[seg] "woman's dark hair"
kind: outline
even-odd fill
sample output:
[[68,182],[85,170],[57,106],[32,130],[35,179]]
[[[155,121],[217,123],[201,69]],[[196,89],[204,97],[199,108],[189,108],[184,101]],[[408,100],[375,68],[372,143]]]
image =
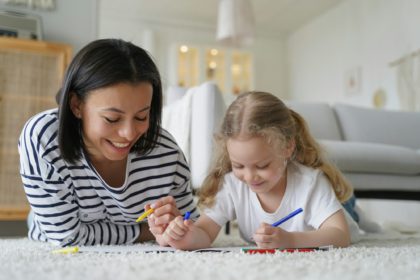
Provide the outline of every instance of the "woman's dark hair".
[[69,162],[74,162],[82,157],[83,142],[81,132],[81,124],[79,119],[75,117],[70,107],[70,100],[71,94],[76,94],[79,99],[83,101],[91,91],[100,88],[111,86],[120,83],[126,83],[135,84],[143,82],[151,83],[153,89],[153,93],[150,111],[150,122],[149,129],[140,138],[133,147],[132,151],[143,154],[147,154],[155,147],[161,126],[162,94],[162,86],[159,72],[155,64],[149,54],[143,49],[131,43],[118,39],[99,39],[88,44],[78,52],[70,64],[65,76],[62,87],[58,93],[59,105],[59,129],[58,136],[59,146],[63,159]]

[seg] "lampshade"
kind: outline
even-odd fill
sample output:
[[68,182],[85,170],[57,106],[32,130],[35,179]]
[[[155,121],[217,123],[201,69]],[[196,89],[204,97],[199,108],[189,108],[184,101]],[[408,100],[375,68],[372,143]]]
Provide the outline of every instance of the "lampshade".
[[255,26],[255,21],[251,4],[249,0],[219,0],[218,22],[216,39],[223,44],[229,46],[241,46],[250,45],[253,41]]

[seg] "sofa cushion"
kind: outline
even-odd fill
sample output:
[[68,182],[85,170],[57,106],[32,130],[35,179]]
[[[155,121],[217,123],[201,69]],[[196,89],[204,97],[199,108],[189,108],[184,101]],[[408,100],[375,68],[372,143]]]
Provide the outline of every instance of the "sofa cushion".
[[395,111],[383,110],[364,108],[349,105],[337,104],[334,107],[344,140],[348,141],[367,142],[379,143],[409,147],[415,149],[420,149],[420,113]]
[[338,140],[342,140],[341,132],[340,131],[333,108],[329,105],[325,103],[316,103],[293,101],[287,101],[286,104],[290,108],[301,115],[305,119],[308,124],[311,133],[315,138],[319,139]]
[[406,175],[385,174],[371,173],[355,173],[349,172],[345,173],[345,177],[349,180],[355,189],[359,191],[378,191],[378,193],[385,191],[398,191],[403,192],[405,191],[412,192],[413,201],[420,190],[420,176],[412,175],[414,176]]
[[391,174],[414,175],[420,174],[420,151],[400,146],[372,143],[368,143],[345,141],[335,141],[321,140],[320,143],[327,153],[327,157],[334,162],[341,171],[346,172],[374,173]]

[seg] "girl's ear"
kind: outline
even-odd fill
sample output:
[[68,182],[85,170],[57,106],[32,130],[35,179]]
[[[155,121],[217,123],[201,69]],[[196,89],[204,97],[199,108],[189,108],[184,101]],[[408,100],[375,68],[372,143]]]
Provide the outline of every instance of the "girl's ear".
[[70,93],[70,108],[76,118],[81,119],[82,114],[81,113],[81,103],[82,103],[80,99],[74,92]]
[[285,157],[288,159],[290,159],[292,156],[296,146],[295,141],[295,139],[291,139],[287,144],[287,146],[285,152]]

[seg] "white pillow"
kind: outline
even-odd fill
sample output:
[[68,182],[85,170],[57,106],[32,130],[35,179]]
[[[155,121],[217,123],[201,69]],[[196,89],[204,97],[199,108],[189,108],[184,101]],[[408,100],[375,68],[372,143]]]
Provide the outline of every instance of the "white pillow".
[[166,91],[165,100],[165,105],[169,105],[180,99],[184,96],[188,89],[188,88],[181,87],[177,86],[169,86]]

